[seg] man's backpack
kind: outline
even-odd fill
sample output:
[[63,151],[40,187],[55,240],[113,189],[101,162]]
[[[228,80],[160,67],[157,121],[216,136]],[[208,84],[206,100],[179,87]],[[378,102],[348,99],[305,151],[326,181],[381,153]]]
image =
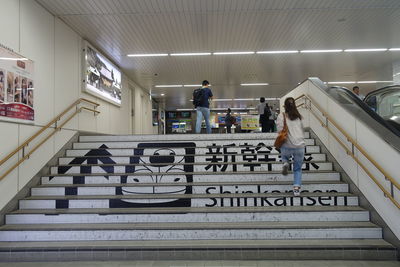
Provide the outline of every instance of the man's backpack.
[[197,88],[199,89],[195,89],[193,93],[193,105],[196,107],[201,105],[203,100],[204,92],[205,91],[201,88]]
[[265,105],[264,110],[264,114],[267,119],[269,119],[271,115],[272,114],[270,109],[268,105]]

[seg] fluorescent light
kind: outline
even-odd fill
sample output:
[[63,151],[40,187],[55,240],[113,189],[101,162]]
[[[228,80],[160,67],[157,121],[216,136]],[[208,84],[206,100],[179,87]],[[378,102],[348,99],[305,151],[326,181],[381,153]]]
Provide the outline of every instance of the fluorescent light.
[[0,57],[0,60],[4,60],[17,61],[19,60],[24,61],[29,60],[26,58],[14,58],[4,57]]
[[164,54],[158,53],[160,54],[129,54],[126,56],[131,57],[153,57],[164,56],[168,56],[168,54]]
[[239,85],[243,86],[265,86],[270,84],[267,83],[243,83]]
[[251,54],[255,54],[255,52],[251,51],[245,51],[241,52],[214,52],[213,55],[242,55]]
[[166,95],[163,93],[159,95],[164,96]]
[[237,99],[232,99],[235,101],[254,101],[259,99],[253,98],[239,98]]
[[188,85],[182,85],[185,87],[200,87],[203,85],[199,84],[192,84]]
[[222,102],[227,101],[231,101],[234,99],[214,99],[211,101]]
[[166,87],[164,88],[171,87],[182,87],[182,85],[155,85],[155,87],[160,88]]
[[327,84],[353,84],[357,82],[354,81],[338,81],[334,82],[327,82]]
[[389,51],[400,51],[400,48],[390,48]]
[[286,54],[299,53],[299,51],[297,50],[284,50],[280,51],[261,51],[255,52],[258,54]]
[[201,53],[171,53],[170,56],[196,56],[211,55],[211,53],[207,52],[203,52]]
[[300,53],[332,53],[343,52],[343,50],[341,49],[334,49],[332,50],[301,50]]
[[356,83],[362,84],[377,83],[393,83],[393,81],[359,81]]
[[343,51],[348,52],[375,52],[386,51],[389,49],[385,48],[374,48],[370,49],[346,49]]
[[192,111],[195,109],[176,109],[176,111]]

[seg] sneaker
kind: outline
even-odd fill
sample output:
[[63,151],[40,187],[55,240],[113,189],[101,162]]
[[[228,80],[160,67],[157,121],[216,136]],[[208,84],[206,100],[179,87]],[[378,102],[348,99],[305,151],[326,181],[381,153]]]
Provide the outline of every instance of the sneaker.
[[289,165],[289,163],[285,162],[284,164],[283,162],[282,169],[282,173],[284,176],[288,175]]
[[295,188],[293,191],[295,197],[296,197],[300,196],[300,189],[299,188]]

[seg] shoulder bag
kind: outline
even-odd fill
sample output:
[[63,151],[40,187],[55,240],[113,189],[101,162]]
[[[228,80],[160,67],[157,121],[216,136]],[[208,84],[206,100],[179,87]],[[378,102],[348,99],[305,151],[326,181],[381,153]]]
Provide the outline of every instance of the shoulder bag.
[[284,144],[287,139],[288,133],[288,127],[286,122],[286,118],[285,114],[283,114],[284,120],[284,124],[283,129],[279,132],[277,137],[274,143],[275,148],[280,149],[283,144]]

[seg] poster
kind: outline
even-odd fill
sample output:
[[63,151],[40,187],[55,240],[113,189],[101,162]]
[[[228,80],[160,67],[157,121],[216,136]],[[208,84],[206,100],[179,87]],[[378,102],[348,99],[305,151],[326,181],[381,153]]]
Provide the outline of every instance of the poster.
[[92,94],[105,100],[113,104],[120,106],[121,104],[121,84],[122,78],[120,70],[94,48],[85,41],[84,50],[84,78],[83,91]]
[[28,123],[34,123],[34,62],[20,55],[1,46],[0,47],[0,120],[12,121]]
[[244,130],[259,130],[259,116],[257,115],[242,115],[241,118],[241,129]]

